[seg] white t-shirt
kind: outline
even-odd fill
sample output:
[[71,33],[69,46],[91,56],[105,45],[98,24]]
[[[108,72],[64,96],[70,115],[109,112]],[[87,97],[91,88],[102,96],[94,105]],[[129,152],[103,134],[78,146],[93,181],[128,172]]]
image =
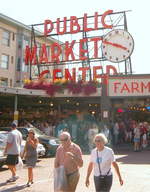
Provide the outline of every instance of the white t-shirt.
[[17,129],[13,129],[15,130],[10,131],[8,135],[7,142],[10,143],[11,143],[11,144],[7,151],[7,154],[16,155],[20,154],[20,149],[21,151],[20,145],[21,147],[22,136],[21,131],[20,133]]
[[46,129],[46,126],[44,129],[44,133],[49,136],[50,136],[50,130],[51,132],[49,125]]
[[110,169],[110,171],[108,175],[112,175],[112,171],[110,168],[111,168],[111,163],[115,162],[115,159],[113,150],[110,148],[105,146],[103,150],[104,151],[98,151],[98,159],[97,156],[97,148],[94,148],[91,153],[90,160],[90,162],[93,162],[94,168],[94,176],[99,176],[100,174],[98,163],[98,162],[100,163],[101,175],[106,175],[109,170]]

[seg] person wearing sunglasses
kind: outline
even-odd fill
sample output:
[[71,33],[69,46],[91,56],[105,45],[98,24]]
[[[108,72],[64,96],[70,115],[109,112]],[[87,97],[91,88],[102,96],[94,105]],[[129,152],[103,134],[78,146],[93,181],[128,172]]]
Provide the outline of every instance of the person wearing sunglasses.
[[82,152],[80,147],[76,144],[71,141],[71,137],[69,133],[67,132],[62,132],[60,136],[61,144],[57,149],[54,163],[54,167],[57,168],[61,166],[63,166],[65,170],[67,180],[68,188],[70,192],[74,192],[76,189],[77,185],[79,181],[80,174],[79,172],[79,168],[83,166]]
[[105,145],[107,142],[108,141],[106,137],[103,133],[100,133],[95,136],[94,141],[96,146],[97,147],[92,150],[90,158],[90,162],[88,167],[86,180],[85,185],[86,183],[86,187],[89,187],[90,181],[89,183],[89,178],[91,173],[94,167],[94,181],[96,192],[101,192],[106,191],[104,192],[109,192],[111,188],[113,179],[113,175],[111,167],[111,163],[112,164],[119,178],[120,185],[122,186],[123,184],[123,180],[122,180],[118,165],[115,159],[113,150]]

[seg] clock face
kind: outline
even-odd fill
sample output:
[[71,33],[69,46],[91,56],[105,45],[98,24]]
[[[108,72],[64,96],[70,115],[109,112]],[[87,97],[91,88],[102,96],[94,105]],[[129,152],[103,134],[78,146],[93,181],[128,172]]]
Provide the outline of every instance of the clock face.
[[121,29],[116,29],[118,30],[113,30],[107,34],[104,38],[102,42],[102,52],[103,54],[106,58],[107,59],[112,62],[121,62],[125,60],[132,54],[134,47],[134,41],[132,37],[128,32]]

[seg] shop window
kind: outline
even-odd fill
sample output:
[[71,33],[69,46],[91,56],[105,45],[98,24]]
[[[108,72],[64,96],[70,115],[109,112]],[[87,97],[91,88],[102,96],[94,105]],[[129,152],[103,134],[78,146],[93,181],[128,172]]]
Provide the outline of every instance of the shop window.
[[8,86],[8,79],[1,78],[0,83],[0,85],[7,86]]
[[3,31],[3,45],[10,46],[10,33],[6,31]]
[[1,64],[1,68],[6,69],[10,68],[9,67],[9,56],[4,54],[2,54]]

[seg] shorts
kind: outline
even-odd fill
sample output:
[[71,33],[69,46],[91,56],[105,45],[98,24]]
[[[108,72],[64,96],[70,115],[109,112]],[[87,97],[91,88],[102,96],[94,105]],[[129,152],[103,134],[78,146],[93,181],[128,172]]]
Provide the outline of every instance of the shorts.
[[140,142],[140,138],[134,138],[134,142]]
[[146,135],[145,133],[142,137],[143,141],[144,140],[148,139],[146,137]]
[[17,165],[18,163],[18,155],[14,155],[8,154],[6,160],[6,165]]
[[132,138],[132,132],[126,132],[126,138]]

